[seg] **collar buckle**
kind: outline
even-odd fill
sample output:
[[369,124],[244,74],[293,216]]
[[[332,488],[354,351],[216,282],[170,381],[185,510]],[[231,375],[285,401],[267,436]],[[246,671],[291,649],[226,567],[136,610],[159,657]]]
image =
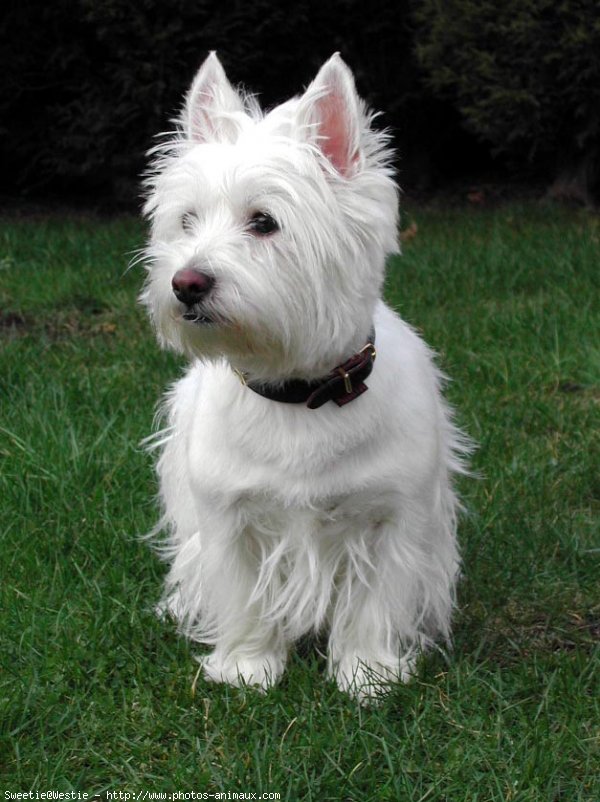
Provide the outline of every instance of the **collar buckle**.
[[339,373],[342,377],[344,381],[345,389],[347,394],[352,393],[353,389],[352,384],[350,377],[348,373],[344,368],[345,367],[340,366],[334,370]]

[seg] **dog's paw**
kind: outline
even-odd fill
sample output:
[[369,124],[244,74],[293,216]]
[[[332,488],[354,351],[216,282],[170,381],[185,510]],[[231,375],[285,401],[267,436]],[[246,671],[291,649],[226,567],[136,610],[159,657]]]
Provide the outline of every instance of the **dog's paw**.
[[285,665],[285,656],[278,653],[272,653],[250,658],[246,656],[231,654],[223,655],[216,652],[196,658],[201,665],[204,676],[209,681],[220,683],[226,683],[237,687],[254,686],[264,691],[277,682],[283,672]]
[[335,662],[329,669],[329,673],[335,680],[340,690],[349,694],[363,704],[371,703],[381,699],[390,689],[393,684],[399,682],[408,682],[415,674],[415,658],[410,654],[393,663],[370,658],[362,658],[356,654],[348,654]]

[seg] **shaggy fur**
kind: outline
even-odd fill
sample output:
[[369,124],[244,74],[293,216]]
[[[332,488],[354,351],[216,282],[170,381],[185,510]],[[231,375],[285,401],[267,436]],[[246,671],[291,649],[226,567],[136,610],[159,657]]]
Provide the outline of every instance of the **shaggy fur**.
[[[379,693],[391,681],[410,677],[416,653],[439,637],[448,638],[459,562],[455,537],[456,499],[450,483],[466,447],[440,395],[440,375],[424,342],[381,299],[386,255],[397,251],[397,196],[386,135],[373,129],[371,117],[356,94],[352,74],[337,54],[329,59],[304,94],[263,115],[255,100],[232,89],[216,56],[211,53],[193,82],[175,134],[155,151],[146,207],[153,229],[146,253],[148,278],[142,295],[162,343],[190,356],[190,368],[166,398],[167,426],[155,436],[163,513],[159,528],[168,534],[161,548],[170,565],[162,609],[170,611],[186,636],[215,647],[201,662],[208,679],[266,687],[281,675],[291,643],[308,631],[328,631],[328,670],[340,687],[363,699]],[[332,401],[316,410],[266,399],[242,384],[239,375],[277,385],[289,378],[314,379],[326,374],[363,346],[374,324],[378,354],[366,393],[340,409]],[[189,264],[211,277],[215,284],[194,308],[195,321],[170,285],[176,272]],[[255,213],[267,213],[278,225],[274,232],[260,236],[250,225]]]

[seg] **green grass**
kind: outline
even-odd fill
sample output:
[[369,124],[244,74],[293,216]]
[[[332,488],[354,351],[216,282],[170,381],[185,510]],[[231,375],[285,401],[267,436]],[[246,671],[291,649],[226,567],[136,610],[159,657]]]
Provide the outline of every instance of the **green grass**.
[[150,432],[155,403],[182,366],[176,358],[159,352],[136,298],[142,270],[124,273],[129,253],[142,243],[143,228],[136,220],[36,219],[1,221],[0,284],[0,789],[11,791],[170,791],[276,793],[289,800],[380,800],[468,802],[596,802],[600,797],[600,701],[598,557],[600,350],[600,220],[589,213],[532,205],[473,211],[411,209],[419,231],[389,268],[388,297],[439,352],[460,423],[480,443],[472,464],[481,477],[460,483],[469,510],[460,527],[464,566],[453,654],[429,656],[414,683],[394,689],[379,708],[361,710],[325,679],[322,661],[310,648],[294,658],[282,683],[267,695],[205,684],[196,674],[194,648],[152,615],[164,568],[136,537],[155,522],[155,484],[150,459],[137,444]]

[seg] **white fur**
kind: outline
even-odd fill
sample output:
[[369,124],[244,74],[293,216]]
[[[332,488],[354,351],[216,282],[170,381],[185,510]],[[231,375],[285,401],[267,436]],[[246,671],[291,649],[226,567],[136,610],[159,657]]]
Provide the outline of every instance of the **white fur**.
[[[163,604],[190,638],[215,646],[202,665],[209,680],[268,685],[282,674],[290,644],[306,632],[329,631],[328,670],[341,687],[364,699],[378,693],[392,680],[410,677],[416,654],[437,636],[448,638],[459,562],[455,538],[456,499],[450,483],[466,447],[440,395],[440,378],[426,344],[380,299],[386,255],[397,250],[397,195],[384,134],[372,130],[372,121],[356,94],[352,74],[337,54],[327,62],[304,94],[263,115],[254,99],[241,97],[230,85],[214,53],[210,55],[192,84],[176,135],[157,151],[146,208],[153,226],[147,253],[148,279],[142,296],[163,343],[189,355],[191,367],[166,398],[167,426],[154,437],[161,449],[158,470],[164,515],[158,528],[168,532],[162,550],[170,565]],[[332,401],[319,409],[267,400],[244,386],[233,369],[268,382],[323,376],[363,346],[374,322],[378,354],[366,393],[340,409]],[[175,272],[190,262],[215,277],[215,286],[201,306],[214,324],[201,325],[185,320],[170,285]],[[281,229],[263,238],[248,231],[248,220],[255,211],[269,212]]]

